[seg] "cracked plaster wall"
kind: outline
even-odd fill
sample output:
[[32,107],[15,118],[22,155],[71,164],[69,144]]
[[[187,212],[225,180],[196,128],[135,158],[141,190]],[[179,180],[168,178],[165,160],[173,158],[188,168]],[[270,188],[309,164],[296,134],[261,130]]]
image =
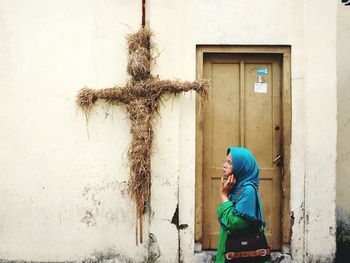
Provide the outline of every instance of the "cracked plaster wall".
[[[203,44],[262,45],[260,44],[292,45],[292,134],[291,157],[291,214],[293,222],[291,251],[295,262],[324,260],[333,259],[335,251],[335,201],[336,115],[336,63],[335,59],[336,23],[336,3],[323,1],[263,1],[246,1],[216,2],[200,1],[182,2],[182,8],[167,1],[151,1],[150,8],[151,25],[156,34],[161,46],[162,54],[159,58],[156,70],[162,74],[170,76],[174,71],[184,78],[190,78],[195,75],[195,44]],[[189,223],[188,231],[193,231],[194,215],[194,188],[193,151],[195,138],[193,129],[189,142],[180,147],[185,154],[180,157],[189,156],[193,161],[188,167],[192,170],[180,174],[180,182],[185,179],[188,183],[181,185],[180,192],[184,198],[179,201],[180,211],[189,211],[183,214],[192,215],[192,225],[188,220],[179,222]],[[193,251],[193,234],[185,231],[180,236],[180,242],[186,242],[184,257],[190,259]],[[194,102],[186,107],[181,107],[180,114],[194,111]],[[182,103],[192,100],[189,96],[184,96]],[[190,117],[186,116],[181,119],[180,123]],[[167,67],[171,61],[175,67]],[[186,209],[180,208],[186,205]],[[326,118],[327,122],[322,121]]]
[[350,92],[349,88],[350,84],[350,55],[349,51],[350,41],[350,7],[339,3],[338,7],[337,32],[337,66],[338,70],[337,74],[338,88],[338,139],[337,150],[338,154],[337,163],[337,194],[336,198],[337,204],[337,262],[346,262],[350,255],[350,207],[349,203],[350,197],[350,146],[349,142],[350,134],[350,111],[349,106],[350,96]]
[[[9,260],[58,261],[81,260],[97,254],[106,258],[114,256],[125,261],[141,262],[150,259],[160,262],[194,262],[195,167],[195,94],[186,94],[176,99],[170,99],[161,106],[159,119],[155,125],[151,206],[145,215],[144,233],[145,243],[136,248],[132,206],[126,194],[126,186],[128,178],[127,149],[130,138],[128,122],[123,109],[97,108],[88,126],[90,139],[88,139],[83,115],[75,112],[74,97],[78,89],[84,86],[103,88],[125,83],[127,58],[125,34],[138,29],[141,15],[140,3],[135,1],[52,1],[34,0],[29,2],[0,0],[0,51],[1,63],[0,85],[5,88],[0,98],[2,130],[0,189],[2,199],[0,206],[0,258]],[[291,207],[294,219],[291,249],[295,262],[303,262],[307,253],[311,261],[333,256],[334,252],[334,218],[332,213],[334,207],[335,153],[333,136],[336,130],[335,117],[335,67],[323,68],[317,57],[323,57],[334,67],[335,13],[333,1],[268,1],[250,0],[228,1],[168,1],[152,0],[147,2],[148,17],[160,54],[153,72],[163,78],[193,80],[196,74],[195,63],[195,48],[196,44],[269,45],[292,45],[292,80]],[[317,192],[325,186],[327,195],[317,196]],[[315,196],[319,198],[315,207],[312,200]],[[177,207],[177,224],[173,221]],[[326,69],[327,77],[319,76]],[[322,210],[323,206],[329,208],[329,213]],[[329,136],[332,140],[323,140],[324,136]],[[327,127],[322,121],[327,118]],[[305,226],[306,217],[310,226]]]
[[6,1],[0,0],[0,75],[1,102],[0,118],[1,122],[0,173],[0,259],[38,261],[70,261],[88,258],[95,253],[103,254],[112,249],[115,253],[140,263],[149,249],[145,246],[135,247],[135,239],[132,206],[126,192],[128,176],[127,149],[130,138],[129,127],[123,110],[110,110],[97,108],[89,123],[89,140],[84,115],[76,110],[75,95],[82,86],[104,88],[125,83],[127,58],[125,34],[139,28],[139,20],[129,14],[132,9],[135,16],[141,16],[141,3],[137,1],[113,1],[77,0],[47,1],[43,0],[21,1]]
[[305,93],[305,122],[306,126],[305,143],[306,150],[305,189],[305,262],[332,262],[335,255],[335,238],[336,228],[335,221],[336,165],[337,122],[336,121],[337,109],[336,68],[337,70],[336,57],[337,3],[325,1],[305,1]]

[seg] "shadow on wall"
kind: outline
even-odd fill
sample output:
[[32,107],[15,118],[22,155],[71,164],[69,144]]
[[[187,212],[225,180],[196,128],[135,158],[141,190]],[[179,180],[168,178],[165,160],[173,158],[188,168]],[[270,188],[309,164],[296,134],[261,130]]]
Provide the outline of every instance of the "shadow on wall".
[[337,210],[337,224],[336,245],[336,258],[335,262],[338,263],[346,263],[350,262],[350,215],[348,214],[343,210],[339,208]]

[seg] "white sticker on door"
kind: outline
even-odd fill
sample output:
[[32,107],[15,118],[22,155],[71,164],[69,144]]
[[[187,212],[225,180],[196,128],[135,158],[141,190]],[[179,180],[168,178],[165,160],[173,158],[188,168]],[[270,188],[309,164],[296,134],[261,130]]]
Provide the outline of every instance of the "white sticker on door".
[[257,93],[267,93],[267,83],[255,83],[254,88],[254,92]]

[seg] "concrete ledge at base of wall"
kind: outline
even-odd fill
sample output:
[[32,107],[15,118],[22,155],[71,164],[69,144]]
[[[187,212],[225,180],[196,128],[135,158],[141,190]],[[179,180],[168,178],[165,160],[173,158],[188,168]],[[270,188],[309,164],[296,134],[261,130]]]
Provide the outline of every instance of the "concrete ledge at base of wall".
[[[133,261],[128,260],[124,260],[117,258],[113,259],[96,259],[86,260],[68,261],[34,261],[16,260],[10,260],[0,259],[0,263],[133,263]],[[148,261],[145,261],[145,263],[147,262],[148,263]]]
[[[94,258],[74,261],[49,262],[52,263],[132,263],[132,260],[119,255],[119,256],[110,256],[109,257],[105,256],[106,257],[96,257]],[[211,263],[215,262],[216,251],[203,251],[199,253],[195,253],[195,263]],[[272,252],[272,263],[292,263],[291,256],[287,254],[283,254],[279,252]],[[10,260],[0,259],[0,263],[48,263],[44,261],[36,261],[14,260]],[[146,260],[145,263],[158,262],[158,260],[154,261],[150,260]]]
[[[195,263],[214,263],[215,261],[216,251],[210,250],[206,251],[204,251],[197,253],[195,253]],[[288,254],[283,254],[280,252],[273,252],[271,255],[271,262],[274,263],[291,263],[292,261],[292,259],[290,255]]]
[[[135,263],[132,261],[125,261],[117,259],[111,259],[87,261],[83,260],[71,261],[32,261],[14,260],[8,260],[0,259],[0,263]],[[148,263],[148,261],[145,261],[145,263],[147,262]]]
[[[136,262],[133,259],[129,258],[122,254],[110,249],[110,250],[102,252],[96,252],[91,256],[90,257],[79,260],[69,261],[36,261],[18,260],[14,260],[0,259],[0,263],[132,263]],[[145,258],[144,263],[150,263],[157,262],[151,260],[147,258]]]
[[[130,259],[124,260],[119,258],[116,258],[112,259],[94,259],[71,261],[34,261],[14,260],[10,260],[0,259],[0,263],[134,263],[134,261],[128,260]],[[151,261],[143,261],[146,263],[154,263]]]

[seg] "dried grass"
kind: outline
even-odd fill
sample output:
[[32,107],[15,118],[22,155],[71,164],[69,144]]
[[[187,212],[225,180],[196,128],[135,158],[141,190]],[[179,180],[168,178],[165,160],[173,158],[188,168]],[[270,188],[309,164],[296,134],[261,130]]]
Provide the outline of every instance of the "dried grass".
[[151,49],[153,46],[151,39],[152,34],[150,30],[146,28],[140,30],[135,34],[128,34],[127,39],[129,50],[129,55],[127,68],[127,72],[136,80],[144,80],[150,77],[151,63],[152,58],[151,53]]
[[151,38],[153,35],[153,34],[149,29],[145,27],[146,28],[142,28],[137,32],[133,34],[128,34],[127,36],[127,40],[129,51],[129,55],[140,48],[144,48],[150,51],[153,47],[153,43],[151,42]]
[[150,73],[151,61],[150,52],[144,48],[141,48],[130,54],[129,57],[127,68],[128,73],[135,79],[137,80],[141,80],[146,79],[150,77]]
[[151,76],[150,71],[151,52],[152,44],[150,38],[152,34],[149,30],[144,28],[134,34],[128,35],[127,39],[129,47],[128,73],[133,77],[127,83],[125,87],[96,90],[84,88],[80,90],[77,96],[77,104],[84,112],[88,119],[90,115],[93,107],[97,100],[103,100],[108,104],[113,105],[124,104],[127,110],[128,117],[131,122],[131,144],[128,153],[128,158],[130,166],[130,178],[128,186],[128,191],[131,198],[135,203],[137,225],[140,224],[140,241],[142,244],[142,218],[147,204],[150,198],[151,174],[151,166],[152,144],[154,135],[152,125],[153,118],[158,115],[159,101],[167,94],[177,94],[188,91],[194,90],[206,99],[208,92],[208,81],[183,82],[179,81],[161,80],[155,77]]

